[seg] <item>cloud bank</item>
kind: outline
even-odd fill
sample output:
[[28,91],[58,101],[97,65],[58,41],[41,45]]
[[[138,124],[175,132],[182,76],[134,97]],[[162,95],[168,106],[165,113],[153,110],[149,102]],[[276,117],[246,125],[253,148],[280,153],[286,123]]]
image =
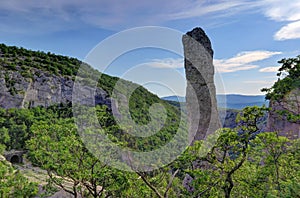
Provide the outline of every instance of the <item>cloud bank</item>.
[[274,34],[274,39],[277,40],[281,41],[291,39],[299,39],[300,37],[300,1],[298,0],[288,1],[284,1],[284,3],[280,0],[265,0],[264,7],[264,14],[269,18],[272,20],[280,22],[285,22],[283,21],[291,22],[286,25],[279,30]]
[[221,1],[199,0],[186,0],[184,3],[180,0],[174,0],[170,1],[162,0],[143,1],[137,0],[126,0],[126,3],[118,0],[112,0],[108,1],[102,0],[92,0],[88,1],[76,0],[66,0],[62,1],[56,0],[51,1],[29,0],[25,1],[13,0],[8,1],[0,1],[0,21],[1,19],[0,27],[3,32],[6,29],[15,30],[15,32],[46,31],[53,31],[64,30],[67,28],[76,28],[84,26],[91,26],[99,28],[114,30],[119,30],[132,27],[148,25],[163,25],[167,22],[176,20],[196,18],[203,16],[219,16],[223,17],[227,15],[231,15],[250,8],[253,3],[248,0]]
[[225,18],[228,16],[238,14],[250,10],[260,12],[271,20],[278,22],[288,22],[274,34],[274,40],[300,39],[300,0],[287,1],[277,0],[232,0],[228,1],[224,0],[215,1],[207,0],[187,0],[183,2],[180,0],[171,0],[173,1],[161,0],[144,1],[136,0],[126,0],[126,3],[118,0],[112,0],[108,1],[102,0],[91,0],[87,1],[77,0],[65,0],[61,1],[57,0],[48,1],[32,0],[21,1],[17,0],[12,0],[8,1],[0,1],[0,32],[25,33],[52,32],[80,28],[87,26],[118,31],[127,28],[149,25],[164,25],[169,22],[180,20],[193,19],[199,19],[199,17]]
[[[238,53],[237,55],[231,58],[227,59],[214,59],[213,61],[216,68],[218,72],[222,73],[226,73],[252,69],[260,67],[254,63],[260,61],[273,57],[272,56],[281,54],[281,52],[263,51],[246,51],[244,52]],[[148,62],[146,62],[139,65],[142,66],[155,68],[162,69],[179,69],[184,67],[184,62],[182,58],[165,58],[163,59],[154,59]],[[278,67],[267,67],[259,70],[261,72],[275,72],[280,68]]]
[[247,52],[242,52],[238,54],[234,57],[227,59],[216,59],[214,60],[214,64],[217,69],[217,71],[223,73],[234,72],[238,71],[254,69],[259,67],[258,65],[254,64],[255,62],[270,58],[271,57],[275,55],[281,54],[281,52],[261,51],[245,51]]

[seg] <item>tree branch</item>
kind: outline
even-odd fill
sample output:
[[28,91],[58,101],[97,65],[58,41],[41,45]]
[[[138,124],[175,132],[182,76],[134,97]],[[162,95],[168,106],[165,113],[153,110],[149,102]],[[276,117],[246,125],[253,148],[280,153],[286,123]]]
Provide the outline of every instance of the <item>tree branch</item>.
[[177,169],[173,174],[171,177],[165,192],[164,195],[164,197],[168,198],[166,197],[168,197],[167,194],[171,187],[174,179],[176,175],[179,171],[179,169]]
[[155,187],[149,182],[147,180],[143,174],[139,172],[136,172],[142,179],[146,184],[148,187],[152,189],[159,198],[163,198],[163,197]]

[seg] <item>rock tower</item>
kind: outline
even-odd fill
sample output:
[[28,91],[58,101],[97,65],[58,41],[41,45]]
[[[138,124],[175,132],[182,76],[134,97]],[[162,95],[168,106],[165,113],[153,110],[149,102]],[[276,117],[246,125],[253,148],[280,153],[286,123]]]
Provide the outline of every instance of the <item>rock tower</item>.
[[194,28],[193,30],[183,35],[182,41],[184,46],[185,66],[187,83],[186,94],[187,110],[189,119],[190,139],[192,141],[205,139],[210,134],[214,133],[217,129],[221,128],[221,123],[219,119],[217,108],[216,93],[214,79],[213,52],[209,38],[201,28]]

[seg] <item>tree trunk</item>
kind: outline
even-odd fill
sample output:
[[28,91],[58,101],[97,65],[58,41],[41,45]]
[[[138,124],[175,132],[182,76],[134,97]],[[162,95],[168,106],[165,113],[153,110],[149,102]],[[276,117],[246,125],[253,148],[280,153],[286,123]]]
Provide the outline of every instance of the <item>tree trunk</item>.
[[232,178],[231,175],[232,174],[228,175],[227,176],[227,177],[225,181],[224,187],[223,187],[225,195],[225,198],[230,198],[231,196],[231,192],[234,185],[233,184]]

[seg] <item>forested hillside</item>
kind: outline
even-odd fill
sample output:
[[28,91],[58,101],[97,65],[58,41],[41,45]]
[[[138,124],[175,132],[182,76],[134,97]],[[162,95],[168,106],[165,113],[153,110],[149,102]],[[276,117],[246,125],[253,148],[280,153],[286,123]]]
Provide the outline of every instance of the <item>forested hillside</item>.
[[[13,109],[8,110],[2,115],[8,119],[15,116],[8,113],[13,111],[17,112],[22,111],[29,114],[22,117],[30,120],[23,120],[15,119],[15,124],[22,125],[20,131],[29,130],[33,121],[39,120],[33,112],[36,106],[44,111],[46,109],[42,107],[55,108],[60,111],[65,108],[68,112],[67,117],[72,118],[71,101],[71,97],[66,94],[72,94],[72,81],[69,80],[75,78],[78,69],[83,63],[77,59],[64,56],[56,55],[50,53],[38,52],[15,47],[10,47],[0,44],[0,60],[1,74],[0,78],[5,86],[9,93],[5,93],[4,89],[0,95],[0,101],[2,101],[2,108],[8,108],[4,103],[9,97],[13,98],[22,99],[22,106],[14,105],[16,106],[9,105],[9,107],[25,107],[23,110]],[[96,100],[97,104],[107,106],[105,113],[107,117],[111,116],[111,107],[115,101],[111,97],[116,82],[122,83],[122,89],[115,90],[118,94],[125,95],[133,89],[134,91],[128,100],[123,102],[128,102],[132,119],[139,124],[147,124],[150,120],[150,115],[148,111],[149,107],[155,103],[161,103],[167,110],[169,122],[165,124],[162,131],[156,135],[161,136],[163,133],[172,135],[178,125],[180,118],[180,114],[177,109],[160,99],[155,95],[149,92],[144,88],[136,84],[114,77],[102,74],[98,84],[100,94],[94,97],[102,99]],[[46,88],[50,89],[48,94],[56,97],[55,100],[51,100],[46,104],[41,103],[40,98],[44,97],[44,93]],[[24,141],[30,137],[27,133],[26,137],[19,136],[19,139],[25,138],[18,144],[12,144],[8,146],[11,148],[22,148]],[[101,75],[99,72],[84,64],[87,69],[86,77],[93,75]],[[24,96],[28,90],[35,92],[37,96],[30,99]],[[6,121],[3,126],[10,129],[12,124],[10,121]],[[64,91],[68,83],[71,84],[68,91]],[[111,118],[110,124],[114,124],[114,118]],[[115,132],[115,135],[120,135],[121,132]],[[25,85],[27,80],[31,86]],[[147,141],[153,141],[154,136]],[[26,107],[31,107],[27,111]],[[53,116],[48,115],[50,119]],[[143,139],[142,146],[145,143]],[[82,78],[84,74],[80,74]],[[60,114],[55,116],[60,117]]]

